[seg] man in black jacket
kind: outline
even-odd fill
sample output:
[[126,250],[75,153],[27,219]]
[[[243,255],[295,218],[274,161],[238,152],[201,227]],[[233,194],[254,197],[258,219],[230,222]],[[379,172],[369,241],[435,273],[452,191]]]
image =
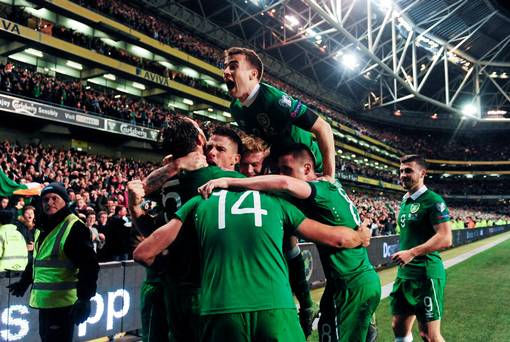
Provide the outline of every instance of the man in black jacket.
[[12,294],[19,297],[23,296],[29,286],[33,283],[30,298],[30,306],[39,309],[39,333],[42,341],[72,341],[74,326],[85,321],[90,314],[90,299],[96,294],[96,285],[99,268],[98,262],[93,247],[89,229],[68,208],[69,199],[65,188],[59,183],[51,183],[43,189],[41,193],[43,212],[38,230],[36,232],[33,262],[28,264],[19,282],[9,285],[9,289]]

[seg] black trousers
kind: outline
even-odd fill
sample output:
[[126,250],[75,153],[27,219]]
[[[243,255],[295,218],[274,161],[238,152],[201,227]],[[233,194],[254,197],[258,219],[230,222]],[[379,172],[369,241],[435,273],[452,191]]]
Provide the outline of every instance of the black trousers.
[[72,342],[74,329],[74,323],[72,319],[71,312],[72,305],[67,307],[46,309],[39,309],[39,334],[42,342]]

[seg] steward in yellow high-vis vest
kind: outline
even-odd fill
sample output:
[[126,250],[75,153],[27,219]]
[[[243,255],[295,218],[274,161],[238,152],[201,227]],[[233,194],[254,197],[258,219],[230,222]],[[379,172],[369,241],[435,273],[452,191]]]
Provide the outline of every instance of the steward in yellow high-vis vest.
[[0,210],[0,272],[7,271],[6,270],[23,272],[28,262],[28,252],[23,235],[17,231],[17,227],[12,222],[13,216],[11,210]]
[[43,342],[50,341],[73,341],[74,324],[79,324],[85,321],[90,314],[90,299],[96,294],[96,285],[99,268],[97,258],[93,248],[90,231],[78,217],[70,212],[67,206],[69,199],[66,189],[59,183],[51,183],[42,190],[41,194],[43,213],[40,220],[40,228],[35,233],[34,254],[33,263],[29,263],[24,272],[20,281],[9,286],[11,293],[16,296],[23,296],[27,288],[32,284],[32,289],[30,297],[30,306],[39,309],[39,334]]

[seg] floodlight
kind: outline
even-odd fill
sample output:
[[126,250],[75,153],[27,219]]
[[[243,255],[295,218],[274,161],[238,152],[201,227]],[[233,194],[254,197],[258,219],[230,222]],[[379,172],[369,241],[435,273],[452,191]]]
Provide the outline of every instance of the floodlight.
[[478,110],[475,105],[471,104],[467,104],[462,108],[462,112],[464,116],[470,117],[474,117],[478,112]]
[[299,25],[299,20],[293,15],[285,15],[285,20],[286,18],[287,23],[290,27],[294,27],[298,25]]
[[358,59],[354,54],[350,53],[349,53],[342,56],[342,64],[349,69],[352,70],[356,68],[360,65]]

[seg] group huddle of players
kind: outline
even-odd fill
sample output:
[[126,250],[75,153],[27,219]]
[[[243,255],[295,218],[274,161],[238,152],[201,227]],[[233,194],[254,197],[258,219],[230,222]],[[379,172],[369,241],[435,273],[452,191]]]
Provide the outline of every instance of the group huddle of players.
[[[128,184],[129,206],[135,227],[146,237],[134,251],[134,259],[148,266],[147,277],[142,288],[142,321],[144,341],[305,341],[311,332],[312,323],[319,311],[311,298],[305,274],[305,265],[295,236],[316,242],[327,281],[320,303],[319,341],[365,341],[374,337],[368,331],[381,296],[380,280],[369,260],[366,249],[371,235],[366,222],[362,223],[355,206],[335,177],[335,151],[332,131],[327,123],[304,104],[275,88],[260,82],[263,74],[262,62],[252,50],[232,48],[225,52],[224,78],[232,98],[231,112],[240,129],[249,134],[240,138],[236,131],[224,126],[215,127],[208,140],[199,125],[190,118],[177,116],[161,132],[160,140],[165,154],[164,165],[143,180],[132,181]],[[156,217],[143,210],[144,199],[155,195],[160,196],[162,208]],[[411,261],[405,253],[394,259],[403,265]],[[293,299],[293,291],[299,302],[299,314]],[[409,215],[415,215],[419,210],[414,205]]]

